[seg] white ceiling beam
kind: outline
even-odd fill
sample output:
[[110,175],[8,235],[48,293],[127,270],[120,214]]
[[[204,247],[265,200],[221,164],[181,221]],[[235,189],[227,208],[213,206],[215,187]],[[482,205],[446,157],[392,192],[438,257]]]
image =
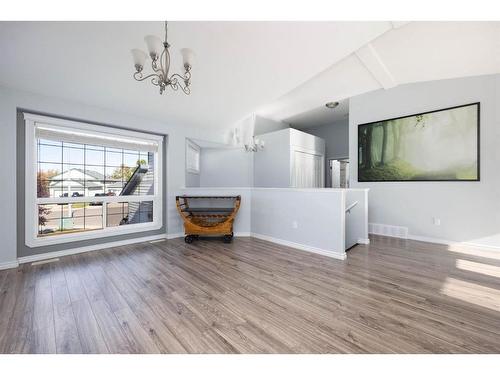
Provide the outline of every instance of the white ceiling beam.
[[391,24],[394,29],[397,29],[404,26],[410,22],[411,21],[391,21]]
[[372,44],[369,43],[364,46],[355,52],[356,55],[362,63],[366,68],[380,84],[384,89],[388,89],[393,87],[397,85],[397,83],[393,76],[390,72],[380,56]]

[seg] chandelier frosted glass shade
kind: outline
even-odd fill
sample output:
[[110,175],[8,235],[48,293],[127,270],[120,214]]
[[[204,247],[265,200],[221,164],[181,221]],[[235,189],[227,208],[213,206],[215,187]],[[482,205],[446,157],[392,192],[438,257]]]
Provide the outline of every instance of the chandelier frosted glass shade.
[[185,94],[189,95],[191,91],[190,89],[191,81],[191,70],[193,62],[194,54],[192,50],[188,48],[181,49],[184,71],[183,75],[175,73],[170,74],[171,62],[171,58],[169,50],[170,46],[167,40],[167,23],[165,20],[165,39],[163,42],[157,36],[149,35],[144,38],[151,60],[151,74],[144,74],[145,65],[148,55],[140,49],[132,49],[131,51],[133,58],[135,70],[133,76],[135,80],[140,81],[149,80],[155,86],[159,87],[160,95],[164,92],[166,87],[170,87],[175,91],[180,88]]
[[161,53],[159,52],[163,50],[163,44],[160,38],[156,36],[152,35],[149,35],[144,38],[145,42],[150,56],[153,60],[159,57]]
[[136,68],[137,70],[139,66],[141,70],[143,69],[145,62],[147,58],[147,54],[141,50],[139,49],[132,49],[131,52],[133,57],[134,65]]
[[194,53],[191,49],[187,48],[182,48],[180,51],[182,55],[183,59],[183,66],[185,67],[186,65],[191,67],[194,59]]

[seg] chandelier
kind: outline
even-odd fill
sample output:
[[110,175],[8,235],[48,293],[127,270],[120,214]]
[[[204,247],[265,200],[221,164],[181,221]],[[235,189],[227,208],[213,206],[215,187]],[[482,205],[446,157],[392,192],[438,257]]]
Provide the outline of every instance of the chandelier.
[[134,79],[138,81],[142,81],[150,79],[152,84],[159,87],[160,94],[162,95],[167,85],[175,91],[180,88],[188,96],[190,93],[192,60],[194,55],[192,50],[185,48],[180,50],[183,57],[184,74],[182,75],[176,73],[169,75],[171,60],[169,49],[170,45],[167,41],[168,26],[165,20],[165,39],[163,43],[159,37],[153,35],[149,35],[144,38],[148,49],[151,60],[151,65],[153,73],[146,75],[143,74],[144,65],[148,56],[146,53],[139,49],[132,49],[131,51],[133,58],[136,71],[133,75]]
[[262,140],[255,137],[253,137],[250,143],[244,145],[245,151],[250,152],[257,152],[260,150],[264,150],[265,142]]

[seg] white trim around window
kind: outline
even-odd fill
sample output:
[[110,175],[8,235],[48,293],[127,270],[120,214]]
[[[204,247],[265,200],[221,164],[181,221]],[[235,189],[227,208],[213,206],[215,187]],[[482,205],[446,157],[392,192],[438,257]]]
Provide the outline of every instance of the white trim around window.
[[[162,221],[163,163],[163,136],[68,120],[24,113],[25,127],[25,244],[30,247],[37,247],[77,241],[94,239],[160,229],[163,225]],[[65,142],[71,142],[79,139],[85,142],[100,140],[105,147],[123,147],[144,150],[149,152],[154,151],[154,193],[150,195],[100,196],[74,197],[59,197],[37,198],[37,172],[38,168],[37,141],[37,134],[46,137],[48,133],[53,139],[57,137],[58,131],[61,135],[61,140]],[[93,230],[40,237],[38,231],[38,204],[89,203],[92,202],[102,202],[102,229]],[[115,202],[153,202],[153,220],[149,222],[110,227],[106,226],[107,216],[106,212],[107,204]]]

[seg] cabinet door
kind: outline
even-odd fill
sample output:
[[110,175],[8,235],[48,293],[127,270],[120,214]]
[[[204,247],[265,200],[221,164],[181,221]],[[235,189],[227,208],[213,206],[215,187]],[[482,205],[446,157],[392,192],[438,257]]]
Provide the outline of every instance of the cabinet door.
[[323,176],[324,172],[323,157],[315,154],[302,151],[294,150],[292,156],[291,188],[323,188]]

